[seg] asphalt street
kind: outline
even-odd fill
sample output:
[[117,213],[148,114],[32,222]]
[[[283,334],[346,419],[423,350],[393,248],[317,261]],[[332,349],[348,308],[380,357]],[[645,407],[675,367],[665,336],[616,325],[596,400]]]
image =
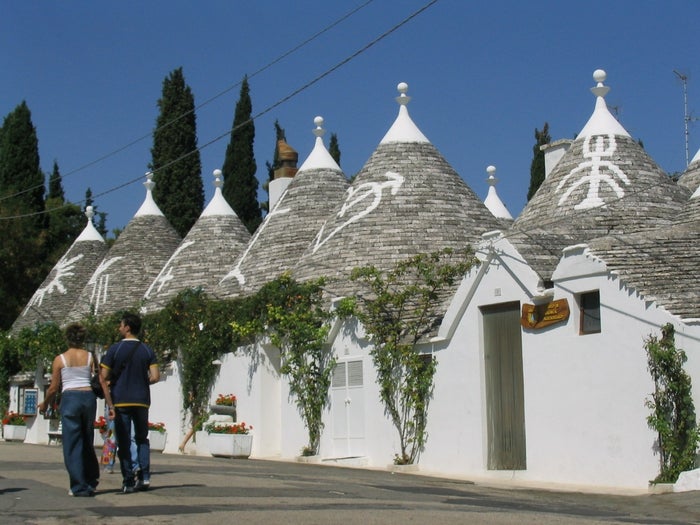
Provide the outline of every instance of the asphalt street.
[[103,474],[96,497],[77,498],[68,496],[68,482],[60,446],[33,445],[0,441],[0,523],[5,525],[24,524],[133,524],[137,523],[188,524],[243,523],[247,525],[266,524],[451,524],[455,523],[496,525],[515,524],[568,524],[585,525],[620,524],[671,525],[700,524],[700,492],[658,494],[614,495],[487,485],[461,480],[438,478],[423,475],[394,473],[384,469],[365,469],[253,459],[240,460],[168,454],[153,454],[152,487],[148,492],[120,494],[120,474]]

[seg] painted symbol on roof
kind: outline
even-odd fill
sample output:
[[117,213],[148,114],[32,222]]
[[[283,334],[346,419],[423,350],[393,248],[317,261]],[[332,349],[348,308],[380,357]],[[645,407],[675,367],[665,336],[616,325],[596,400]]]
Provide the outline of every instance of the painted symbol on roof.
[[149,287],[145,294],[145,298],[149,298],[157,285],[156,294],[160,293],[164,286],[166,286],[174,277],[172,274],[173,266],[172,264],[176,257],[183,251],[195,243],[195,241],[188,241],[182,243],[176,250],[153,282]]
[[256,245],[257,240],[260,235],[278,215],[283,215],[290,212],[290,208],[282,208],[281,204],[284,200],[288,190],[285,190],[275,206],[271,212],[267,214],[263,223],[259,226],[250,242],[248,244],[245,250],[240,256],[236,265],[228,274],[221,279],[220,284],[227,280],[235,277],[240,285],[245,284],[246,279],[241,269],[242,264],[243,264],[252,248]]
[[106,303],[108,298],[109,281],[110,275],[107,271],[111,266],[124,257],[120,256],[107,260],[103,260],[93,274],[87,284],[93,286],[89,302],[94,306],[94,313],[98,313],[99,306]]
[[83,258],[84,254],[79,254],[67,260],[65,257],[61,258],[54,268],[55,272],[50,282],[44,287],[37,290],[22,314],[24,316],[32,307],[36,306],[40,307],[42,305],[44,298],[47,294],[51,294],[55,291],[61,294],[65,294],[67,290],[64,284],[60,281],[64,278],[75,275],[73,271],[77,262]]
[[[622,198],[625,193],[623,187],[619,184],[618,180],[627,185],[631,184],[628,177],[615,163],[607,159],[612,157],[617,147],[614,135],[595,135],[586,137],[583,146],[583,156],[589,160],[582,162],[560,181],[556,189],[558,193],[565,185],[570,184],[559,200],[557,205],[562,206],[576,189],[587,184],[588,190],[586,197],[573,207],[576,209],[588,209],[603,206],[607,203],[599,195],[601,183],[606,184],[615,194],[618,198]],[[574,177],[579,173],[585,173],[578,180]]]
[[[315,253],[319,248],[343,229],[353,223],[358,221],[373,211],[380,205],[384,190],[389,189],[391,194],[395,195],[403,184],[405,180],[403,176],[397,173],[389,171],[384,175],[388,179],[384,182],[370,182],[362,184],[355,188],[350,187],[347,191],[347,197],[340,210],[336,216],[338,220],[348,216],[348,218],[324,237],[326,224],[324,224],[316,237],[315,243],[312,252]],[[368,198],[372,198],[371,202],[366,202]],[[365,208],[359,208],[364,204]],[[361,209],[354,210],[356,207]]]

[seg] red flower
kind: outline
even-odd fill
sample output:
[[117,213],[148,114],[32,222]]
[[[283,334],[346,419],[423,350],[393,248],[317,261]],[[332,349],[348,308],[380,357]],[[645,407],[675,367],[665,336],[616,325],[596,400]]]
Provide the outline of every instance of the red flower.
[[212,423],[206,426],[205,430],[209,433],[220,434],[248,434],[254,428],[251,426],[247,426],[245,422],[232,424],[222,423]]
[[234,406],[236,403],[236,396],[233,394],[219,394],[215,402],[216,405],[230,406]]
[[7,425],[26,426],[26,420],[25,416],[23,416],[15,412],[8,412],[2,420],[3,425]]

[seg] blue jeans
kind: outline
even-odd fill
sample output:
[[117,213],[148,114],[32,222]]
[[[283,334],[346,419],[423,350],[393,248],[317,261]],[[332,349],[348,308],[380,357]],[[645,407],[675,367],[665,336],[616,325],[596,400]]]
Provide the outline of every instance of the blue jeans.
[[115,432],[118,447],[117,454],[119,458],[124,486],[134,486],[135,482],[133,468],[133,464],[131,448],[131,435],[132,423],[134,428],[134,439],[136,443],[136,458],[141,470],[139,476],[142,480],[150,480],[150,444],[148,438],[148,408],[142,407],[115,407],[116,414],[115,419]]
[[70,487],[73,494],[92,491],[96,488],[99,478],[99,466],[94,448],[94,423],[96,412],[96,399],[92,391],[72,390],[62,391],[60,407],[62,431],[62,445],[65,465],[69,475]]

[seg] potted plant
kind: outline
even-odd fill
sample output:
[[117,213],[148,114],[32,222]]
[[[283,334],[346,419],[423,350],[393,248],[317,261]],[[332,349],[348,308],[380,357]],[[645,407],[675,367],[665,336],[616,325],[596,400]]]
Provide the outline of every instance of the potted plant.
[[211,455],[217,457],[244,458],[248,458],[251,453],[253,436],[249,432],[254,428],[248,425],[244,422],[231,424],[213,421],[205,426],[205,430],[208,434],[208,444]]
[[6,441],[23,441],[26,437],[26,417],[15,412],[8,412],[2,420],[3,426],[3,436]]
[[158,423],[149,422],[148,425],[149,433],[149,437],[150,447],[151,451],[158,451],[162,452],[164,449],[167,436],[166,428],[164,422],[156,422]]
[[218,394],[214,404],[210,406],[211,411],[215,414],[224,415],[228,415],[232,416],[234,422],[236,419],[236,402],[237,400],[235,394]]

